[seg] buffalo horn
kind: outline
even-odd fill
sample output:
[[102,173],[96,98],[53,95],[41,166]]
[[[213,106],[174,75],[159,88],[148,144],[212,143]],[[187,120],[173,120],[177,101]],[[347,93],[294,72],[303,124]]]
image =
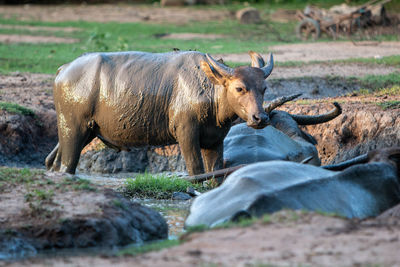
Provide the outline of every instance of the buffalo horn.
[[312,160],[313,158],[313,156],[310,156],[304,159],[300,162],[298,163],[302,164],[306,164]]
[[323,168],[329,170],[335,171],[339,171],[349,167],[353,165],[365,163],[367,163],[369,158],[368,159],[368,154],[364,154],[354,158],[337,164],[321,166]]
[[224,76],[228,76],[228,77],[233,75],[233,69],[225,65],[220,63],[214,59],[208,54],[206,54],[206,56],[213,69],[221,75]]
[[267,65],[261,68],[263,70],[264,74],[264,78],[266,78],[270,75],[272,71],[274,66],[273,55],[271,52],[270,57],[270,58]]
[[269,113],[276,108],[282,105],[287,102],[292,100],[298,97],[303,94],[299,93],[301,94],[295,94],[287,96],[283,96],[275,99],[270,102],[264,109],[265,109],[266,113]]
[[249,51],[249,54],[251,58],[252,62],[251,61],[251,66],[257,68],[261,68],[265,66],[265,62],[261,55],[253,51]]
[[313,125],[327,122],[335,118],[341,114],[342,112],[341,106],[336,102],[332,104],[336,107],[330,111],[329,112],[324,114],[311,116],[305,115],[298,115],[290,114],[293,119],[300,125]]

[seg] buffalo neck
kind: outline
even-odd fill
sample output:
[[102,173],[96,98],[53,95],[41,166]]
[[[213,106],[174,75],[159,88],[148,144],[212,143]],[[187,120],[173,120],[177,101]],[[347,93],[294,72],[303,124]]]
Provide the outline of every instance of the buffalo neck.
[[222,127],[226,125],[227,124],[229,124],[238,117],[234,111],[229,104],[227,98],[227,92],[225,88],[221,85],[215,85],[215,96],[214,94],[215,100],[214,99],[215,106],[216,120],[217,126]]

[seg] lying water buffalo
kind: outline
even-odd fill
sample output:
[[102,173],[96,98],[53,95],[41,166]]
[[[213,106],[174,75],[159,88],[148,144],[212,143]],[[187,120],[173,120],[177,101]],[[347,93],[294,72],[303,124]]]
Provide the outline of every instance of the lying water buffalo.
[[323,123],[333,119],[341,114],[341,108],[338,103],[334,103],[335,108],[329,112],[325,114],[314,116],[302,116],[290,114],[284,111],[274,110],[269,113],[271,125],[260,130],[255,130],[246,126],[246,124],[242,123],[233,126],[228,133],[224,141],[224,167],[230,167],[262,161],[279,160],[286,160],[300,162],[309,158],[312,158],[308,163],[319,166],[321,162],[318,156],[318,152],[315,146],[316,140],[310,135],[299,128],[299,125],[306,125]]
[[220,168],[222,163],[223,140],[231,126],[231,122],[239,116],[251,127],[261,129],[269,123],[269,118],[262,106],[266,84],[265,80],[273,70],[273,55],[267,65],[259,54],[250,51],[253,66],[243,66],[233,69],[218,62],[207,54],[191,51],[154,54],[141,52],[97,53],[86,54],[59,68],[54,85],[54,99],[57,116],[59,142],[46,159],[46,167],[51,170],[74,173],[83,147],[97,136],[106,144],[117,149],[126,150],[130,147],[148,145],[163,145],[179,143],[189,174],[196,174]]
[[363,218],[377,215],[400,202],[400,188],[398,172],[400,168],[400,148],[394,148],[384,150],[372,151],[361,164],[349,167],[342,171],[337,172],[314,166],[285,161],[273,161],[254,163],[240,169],[231,174],[221,186],[197,197],[190,208],[190,214],[185,222],[186,226],[203,225],[211,226],[243,216],[261,216],[266,213],[274,212],[284,208],[314,210],[314,211],[333,212],[349,218],[354,217]]

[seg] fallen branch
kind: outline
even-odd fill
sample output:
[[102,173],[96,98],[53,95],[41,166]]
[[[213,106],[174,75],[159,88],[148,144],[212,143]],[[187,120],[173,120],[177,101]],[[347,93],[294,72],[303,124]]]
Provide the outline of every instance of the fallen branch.
[[248,164],[244,164],[240,165],[223,169],[217,170],[216,171],[193,176],[185,177],[185,179],[193,183],[199,183],[215,178],[219,184],[229,175],[233,172],[247,165]]
[[[193,183],[199,183],[212,179],[217,179],[215,180],[220,184],[224,181],[226,177],[235,171],[239,169],[248,165],[250,164],[242,164],[237,166],[222,169],[207,173],[191,176],[185,177],[184,179],[189,181]],[[313,157],[311,156],[304,159],[300,162],[298,163],[303,164],[307,164]]]

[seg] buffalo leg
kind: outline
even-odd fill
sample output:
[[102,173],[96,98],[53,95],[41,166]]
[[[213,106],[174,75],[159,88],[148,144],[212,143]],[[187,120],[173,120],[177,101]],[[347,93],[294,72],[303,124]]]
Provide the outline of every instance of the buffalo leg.
[[223,158],[223,143],[222,143],[220,144],[219,144],[213,148],[207,148],[209,149],[202,148],[201,151],[203,159],[205,171],[208,172],[212,172],[214,171],[222,168]]
[[58,153],[59,143],[57,143],[57,145],[55,147],[46,158],[45,163],[46,168],[49,170],[52,168],[57,154]]
[[64,172],[74,174],[78,163],[79,162],[80,154],[82,150],[95,136],[93,132],[89,129],[85,129],[83,130],[79,127],[70,128],[69,134],[60,138],[60,146],[58,155],[61,159],[61,164],[58,168],[59,172]]
[[181,151],[185,161],[187,170],[190,176],[191,175],[199,174],[204,172],[203,164],[201,156],[200,147],[199,136],[198,132],[197,127],[191,127],[190,123],[186,124],[184,122],[181,126],[177,127],[176,132],[177,140],[179,144]]

